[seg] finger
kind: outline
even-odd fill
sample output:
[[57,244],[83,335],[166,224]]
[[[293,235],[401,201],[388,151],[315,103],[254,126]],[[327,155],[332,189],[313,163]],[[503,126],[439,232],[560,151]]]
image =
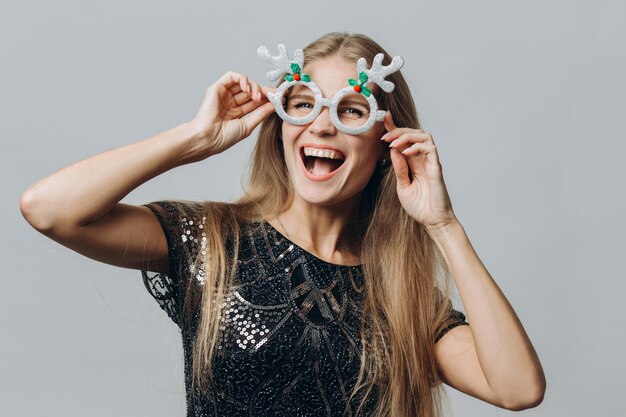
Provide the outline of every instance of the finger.
[[252,88],[252,99],[254,100],[258,100],[260,101],[263,97],[263,89],[260,84],[254,81],[251,82]]
[[401,152],[403,155],[408,156],[416,155],[420,153],[424,154],[429,162],[436,164],[438,163],[438,158],[436,148],[435,146],[428,143],[415,143]]
[[[277,90],[276,88],[264,87],[253,81],[246,78],[246,89],[243,91],[240,84],[236,84],[230,87],[229,89],[233,95],[242,92],[246,93],[248,96],[248,98],[256,101],[261,102],[263,97],[269,89],[273,90]],[[243,103],[242,99],[238,100],[237,104]],[[243,74],[242,77],[246,77]]]
[[419,129],[407,128],[397,128],[389,132],[380,139],[388,143],[394,141],[404,134],[408,134],[419,135],[425,134],[423,130]]
[[218,83],[222,85],[227,88],[229,88],[235,85],[239,85],[240,91],[245,91],[242,85],[241,80],[244,75],[233,71],[227,71],[218,79]]
[[275,87],[265,86],[261,86],[261,92],[264,97],[267,97],[267,94],[270,93],[274,93],[279,89]]
[[236,105],[241,105],[251,100],[250,96],[248,93],[244,92],[240,92],[232,96],[234,100]]
[[268,102],[267,98],[263,98],[258,102],[253,100],[249,100],[241,105],[237,107],[237,110],[241,112],[244,116],[246,115],[257,108]]
[[410,186],[409,169],[407,162],[404,156],[396,149],[392,149],[390,153],[391,162],[393,166],[397,184],[397,187],[400,189]]
[[381,137],[381,140],[389,143],[390,142],[396,139],[403,134],[410,131],[412,129],[406,128],[396,128],[388,132]]
[[420,142],[424,143],[429,141],[430,137],[428,134],[422,133],[412,129],[402,134],[397,138],[392,140],[389,147],[396,148],[403,148],[413,143]]
[[257,102],[261,100],[261,90],[259,85],[255,82],[250,82],[251,88],[252,86],[251,96],[253,100],[257,101]]
[[[233,97],[237,106],[241,106],[249,102],[253,102],[251,94],[242,91],[238,83],[234,86],[230,88],[239,90],[238,94],[233,94]],[[263,94],[263,91],[277,90],[277,88],[269,87],[263,87],[259,86],[259,95],[260,99],[257,101],[255,106],[247,107],[244,113],[248,113],[248,112],[253,110],[257,107],[265,103],[269,100],[266,94]]]
[[245,137],[249,136],[255,128],[275,110],[273,104],[269,102],[267,102],[251,112],[245,117],[241,119],[244,124]]
[[393,117],[390,111],[386,111],[385,115],[383,120],[385,129],[389,132],[396,128],[395,124],[393,120]]
[[228,87],[228,90],[234,95],[243,92],[246,94],[248,94],[248,93],[242,90],[240,84],[238,83]]
[[241,77],[239,81],[239,84],[243,92],[249,92],[249,84],[247,76],[243,74],[241,74]]
[[236,94],[243,91],[243,92],[248,94],[249,98],[256,101],[260,101],[264,95],[264,88],[257,83],[253,81],[246,78],[246,82],[245,89],[242,89],[240,84],[233,85],[229,88],[232,93]]
[[405,132],[413,130],[409,128],[400,128],[396,127],[395,123],[393,120],[393,116],[390,111],[387,111],[383,120],[385,128],[388,132],[382,136],[381,140],[388,142],[396,138]]
[[429,142],[434,145],[436,146],[434,142],[434,139],[430,133],[425,133],[428,137],[428,142]]

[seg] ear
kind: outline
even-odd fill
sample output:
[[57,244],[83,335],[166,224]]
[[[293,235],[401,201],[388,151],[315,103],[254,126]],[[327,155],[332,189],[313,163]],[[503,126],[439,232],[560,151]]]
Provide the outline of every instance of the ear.
[[387,144],[383,141],[382,143],[384,148],[379,157],[377,161],[380,166],[384,166],[388,164],[391,160],[390,153],[390,151]]

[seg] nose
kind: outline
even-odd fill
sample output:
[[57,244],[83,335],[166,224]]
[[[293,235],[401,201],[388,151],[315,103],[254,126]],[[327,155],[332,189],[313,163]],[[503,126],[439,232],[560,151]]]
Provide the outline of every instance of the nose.
[[337,132],[335,127],[332,123],[330,116],[330,110],[328,107],[324,106],[318,115],[311,123],[309,127],[309,131],[314,134],[319,135],[333,135]]

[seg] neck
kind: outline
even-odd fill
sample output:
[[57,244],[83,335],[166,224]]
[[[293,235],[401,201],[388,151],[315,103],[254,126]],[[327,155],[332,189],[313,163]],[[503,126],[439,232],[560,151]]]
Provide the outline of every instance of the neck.
[[359,233],[358,211],[360,200],[358,196],[340,204],[329,206],[322,206],[309,203],[300,199],[296,196],[287,210],[281,213],[275,218],[269,218],[268,222],[296,244],[323,260],[338,264],[355,265],[361,263],[356,249],[356,237]]

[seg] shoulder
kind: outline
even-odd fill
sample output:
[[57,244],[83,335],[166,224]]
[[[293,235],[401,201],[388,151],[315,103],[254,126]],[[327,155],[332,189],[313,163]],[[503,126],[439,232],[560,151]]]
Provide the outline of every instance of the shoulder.
[[184,252],[195,249],[195,245],[202,243],[206,221],[206,202],[201,201],[179,200],[157,200],[143,205],[152,211],[160,223],[163,230],[166,236],[170,252],[170,257],[177,258]]
[[202,201],[180,200],[157,200],[143,205],[152,210],[155,214],[160,215],[169,221],[177,223],[188,220],[185,218],[194,218],[203,217],[209,202]]

